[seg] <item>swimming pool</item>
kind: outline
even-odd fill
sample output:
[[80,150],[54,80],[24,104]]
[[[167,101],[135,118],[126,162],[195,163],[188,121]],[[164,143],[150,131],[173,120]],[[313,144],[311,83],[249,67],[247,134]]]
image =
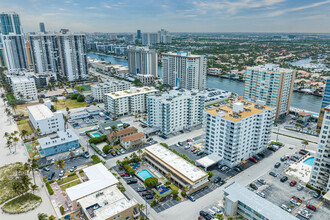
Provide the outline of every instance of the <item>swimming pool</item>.
[[94,132],[90,134],[95,137],[100,137],[102,135],[98,132]]
[[308,165],[313,166],[314,161],[314,157],[310,157],[308,158],[302,162]]
[[142,170],[138,172],[137,171],[137,175],[143,179],[144,180],[145,180],[150,177],[154,177],[149,173],[149,171],[145,169],[143,170]]

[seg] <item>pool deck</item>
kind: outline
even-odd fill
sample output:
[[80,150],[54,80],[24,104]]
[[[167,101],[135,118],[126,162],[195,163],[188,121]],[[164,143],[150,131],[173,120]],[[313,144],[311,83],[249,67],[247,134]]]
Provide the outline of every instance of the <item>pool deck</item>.
[[286,174],[291,177],[298,180],[303,182],[307,184],[309,182],[312,170],[312,166],[305,163],[303,162],[309,158],[313,157],[314,156],[309,156],[304,158],[297,163],[292,164],[287,170],[285,173]]

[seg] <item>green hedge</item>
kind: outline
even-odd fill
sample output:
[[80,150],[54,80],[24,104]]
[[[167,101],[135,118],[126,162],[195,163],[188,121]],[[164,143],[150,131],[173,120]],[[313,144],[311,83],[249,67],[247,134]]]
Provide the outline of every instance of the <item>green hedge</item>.
[[77,175],[75,174],[77,173],[72,173],[67,176],[69,177]]
[[135,170],[128,164],[124,164],[123,167],[130,175],[134,175],[135,174]]
[[92,155],[91,157],[93,161],[94,164],[103,163],[104,165],[105,162],[99,158],[100,157],[96,155]]
[[60,208],[60,212],[63,216],[65,214],[64,207],[62,205]]
[[48,181],[46,184],[46,185],[49,195],[53,195],[54,193],[54,192],[49,183]]
[[90,144],[95,144],[103,142],[107,140],[107,136],[105,135],[101,135],[103,136],[93,138],[92,137],[89,141]]
[[51,184],[55,182],[55,180],[52,180],[47,182],[50,184]]
[[103,152],[98,148],[97,148],[95,144],[91,144],[90,146],[100,155],[102,155]]

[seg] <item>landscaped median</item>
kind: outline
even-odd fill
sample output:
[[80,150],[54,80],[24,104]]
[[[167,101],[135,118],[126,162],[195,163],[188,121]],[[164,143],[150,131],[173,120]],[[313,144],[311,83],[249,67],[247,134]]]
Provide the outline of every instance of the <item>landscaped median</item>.
[[25,194],[20,196],[4,204],[4,205],[2,208],[3,211],[7,213],[14,214],[24,213],[34,209],[40,205],[42,201],[42,198],[33,194],[29,193],[27,193]]

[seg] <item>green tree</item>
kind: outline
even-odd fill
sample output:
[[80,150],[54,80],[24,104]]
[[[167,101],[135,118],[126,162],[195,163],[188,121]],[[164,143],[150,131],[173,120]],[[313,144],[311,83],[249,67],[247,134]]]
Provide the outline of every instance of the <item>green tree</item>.
[[306,146],[310,143],[306,140],[305,139],[302,143],[304,146],[304,150],[306,147]]
[[141,203],[142,204],[138,204],[138,210],[141,212],[143,212],[145,208],[145,205]]
[[155,201],[158,203],[160,201],[161,197],[159,194],[155,194],[153,200],[154,198],[154,202]]
[[38,220],[47,220],[48,219],[48,215],[44,213],[38,213]]
[[63,159],[60,159],[55,162],[56,166],[56,169],[60,168],[58,169],[64,169],[65,165],[66,165]]
[[214,173],[210,171],[206,171],[208,175],[208,179],[212,178],[214,175]]
[[145,186],[149,188],[156,188],[156,187],[158,184],[158,179],[155,177],[150,177],[146,179],[144,183]]
[[21,131],[21,136],[24,140],[26,135],[27,135],[28,131],[24,129]]
[[77,102],[84,102],[85,100],[85,96],[83,95],[79,95],[77,98]]
[[54,215],[50,215],[52,216],[49,216],[48,220],[56,220],[57,219]]
[[35,184],[32,184],[31,187],[31,189],[33,193],[34,195],[34,193],[38,188],[39,187]]
[[224,218],[223,214],[218,214],[220,213],[216,214],[215,218],[219,220],[223,220]]

